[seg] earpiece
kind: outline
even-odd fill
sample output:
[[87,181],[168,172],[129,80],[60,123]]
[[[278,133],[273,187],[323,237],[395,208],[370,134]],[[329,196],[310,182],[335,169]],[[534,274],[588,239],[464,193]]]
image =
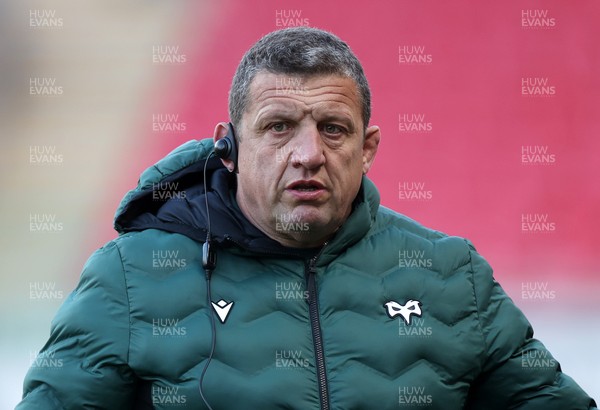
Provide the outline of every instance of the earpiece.
[[214,147],[214,151],[216,156],[222,159],[229,160],[233,161],[234,165],[234,171],[237,172],[237,144],[234,129],[232,123],[228,123],[228,131],[225,137],[222,138],[215,142]]

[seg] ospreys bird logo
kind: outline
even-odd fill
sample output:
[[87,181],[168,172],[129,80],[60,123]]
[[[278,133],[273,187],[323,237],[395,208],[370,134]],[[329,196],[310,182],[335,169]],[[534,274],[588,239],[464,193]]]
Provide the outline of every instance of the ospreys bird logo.
[[401,315],[407,325],[410,325],[412,315],[419,317],[423,314],[420,307],[422,302],[414,300],[408,300],[404,306],[394,301],[390,301],[384,304],[387,309],[387,313],[390,318],[393,318],[399,315]]

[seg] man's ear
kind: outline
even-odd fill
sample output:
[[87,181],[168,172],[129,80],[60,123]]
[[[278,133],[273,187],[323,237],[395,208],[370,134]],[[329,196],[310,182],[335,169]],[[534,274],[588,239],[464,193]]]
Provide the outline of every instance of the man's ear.
[[365,136],[363,144],[363,174],[366,174],[369,170],[375,158],[380,140],[381,136],[380,130],[378,126],[371,126],[366,129]]
[[[221,122],[216,125],[213,136],[213,140],[215,143],[226,136],[229,130],[229,125],[225,122]],[[227,169],[232,173],[235,169],[235,164],[232,160],[226,159],[221,159],[222,162]]]

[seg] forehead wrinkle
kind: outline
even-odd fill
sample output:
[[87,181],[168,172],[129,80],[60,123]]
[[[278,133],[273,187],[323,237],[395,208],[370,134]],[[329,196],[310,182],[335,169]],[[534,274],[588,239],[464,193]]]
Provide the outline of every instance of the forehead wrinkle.
[[278,101],[274,103],[269,103],[263,106],[258,108],[255,118],[254,123],[260,120],[265,116],[281,113],[295,117],[300,117],[297,113],[301,112],[303,117],[312,111],[310,107],[305,104],[300,102],[304,106],[303,110],[298,108],[297,104],[284,102],[282,101]]
[[[257,88],[263,86],[263,90],[257,95],[255,99],[260,99],[264,93],[278,89],[277,80],[284,79],[291,79],[300,78],[301,82],[293,83],[293,86],[301,86],[305,90],[311,92],[320,89],[325,89],[321,92],[318,92],[310,96],[319,96],[325,93],[338,94],[350,99],[355,99],[360,103],[360,98],[356,84],[352,78],[343,76],[336,75],[326,76],[328,75],[320,76],[298,77],[291,75],[269,73],[262,73],[259,75],[255,76],[250,86],[250,94],[256,94]],[[329,78],[342,80],[352,85],[351,86],[336,84],[320,84],[314,85],[315,81],[322,78]],[[311,88],[306,85],[313,85]],[[351,95],[346,95],[348,91]]]
[[[295,111],[301,110],[305,114],[311,111],[315,110],[319,111],[331,109],[340,109],[350,115],[352,114],[352,109],[356,102],[344,93],[340,92],[333,92],[324,91],[321,93],[312,95],[308,97],[299,97],[292,95],[277,95],[273,96],[264,94],[274,90],[264,90],[261,94],[262,98],[259,97],[255,99],[255,103],[258,107],[257,114],[259,114],[270,106],[275,109],[279,108],[284,110]],[[314,100],[323,95],[330,95],[331,97],[326,100]]]
[[[303,85],[302,88],[303,88],[302,92],[309,92],[308,97],[319,96],[326,94],[340,95],[350,99],[353,97],[358,97],[358,95],[354,89],[348,89],[348,87],[341,85],[326,84],[322,85],[314,86],[310,88]],[[260,98],[263,94],[274,91],[276,92],[280,87],[276,85],[270,84],[259,93],[255,98]],[[253,83],[252,95],[256,92],[256,88]],[[293,93],[281,95],[284,96],[290,96],[295,94]],[[287,87],[283,87],[284,89]]]

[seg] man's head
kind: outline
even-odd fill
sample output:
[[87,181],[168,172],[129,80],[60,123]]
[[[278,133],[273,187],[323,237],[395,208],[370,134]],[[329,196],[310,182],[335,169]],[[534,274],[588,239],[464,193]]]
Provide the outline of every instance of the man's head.
[[371,112],[371,98],[369,86],[360,62],[345,42],[329,32],[309,27],[296,27],[272,32],[264,36],[247,51],[238,66],[232,82],[229,97],[229,114],[233,125],[238,127],[249,100],[249,91],[251,83],[257,73],[261,71],[288,75],[299,77],[334,74],[353,79],[356,84],[361,100],[363,122],[365,127],[369,124]]
[[[234,77],[230,94],[230,116],[235,127],[239,144],[238,152],[237,201],[244,215],[265,234],[286,246],[295,247],[317,247],[331,237],[350,214],[353,202],[359,190],[362,178],[372,164],[380,137],[379,129],[375,126],[367,127],[370,116],[370,91],[360,63],[346,44],[332,34],[316,29],[303,27],[281,30],[268,34],[256,43],[244,56]],[[215,140],[223,138],[227,132],[226,124],[220,123],[215,130]],[[224,164],[232,171],[234,165],[231,161],[224,160]]]

